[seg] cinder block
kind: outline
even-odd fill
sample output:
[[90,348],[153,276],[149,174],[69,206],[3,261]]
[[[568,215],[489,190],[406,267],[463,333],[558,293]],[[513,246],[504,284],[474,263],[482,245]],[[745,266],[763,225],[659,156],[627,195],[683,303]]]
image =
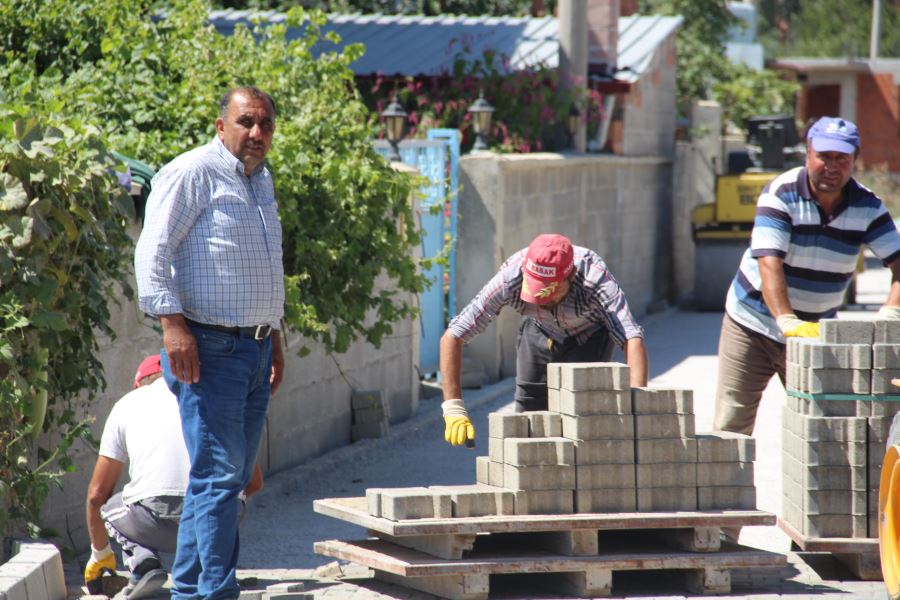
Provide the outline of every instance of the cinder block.
[[547,514],[570,514],[574,512],[574,491],[570,490],[537,490],[515,491],[515,514],[520,515]]
[[813,417],[802,415],[795,415],[799,437],[805,441],[818,441],[865,442],[867,438],[866,433],[866,419],[859,417]]
[[561,378],[561,363],[549,363],[547,366],[547,384],[548,390],[557,390],[560,388]]
[[538,438],[539,437],[561,437],[562,433],[561,424],[561,415],[548,411],[536,411],[532,412],[524,413],[528,419],[529,429],[528,437]]
[[385,403],[384,402],[383,395],[381,390],[354,390],[351,394],[351,408],[354,410],[376,407],[384,407]]
[[872,367],[875,369],[900,369],[900,343],[892,344],[885,344],[877,343],[872,345]]
[[701,433],[696,435],[697,453],[697,462],[730,462],[734,461],[745,462],[751,462],[755,460],[755,440],[750,436],[731,432],[719,431],[721,432]]
[[751,486],[715,486],[713,487],[697,487],[698,510],[716,510],[721,509],[744,510],[756,510],[756,488]]
[[636,473],[634,464],[603,464],[599,465],[582,465],[576,466],[576,489],[634,488],[636,484]]
[[518,466],[506,464],[503,471],[503,487],[515,490],[553,490],[574,489],[576,484],[575,467],[569,465],[547,466]]
[[881,344],[900,344],[900,320],[875,320],[873,325],[874,329],[874,343]]
[[900,369],[873,369],[871,372],[871,394],[900,395],[900,389],[891,383],[892,379],[900,377]]
[[659,438],[657,439],[635,439],[635,446],[636,450],[635,462],[642,463],[696,463],[698,454],[697,447],[697,440],[690,438]]
[[661,511],[684,511],[697,510],[697,489],[695,485],[688,487],[638,487],[637,492],[637,508],[638,512]]
[[527,413],[489,413],[489,437],[500,438],[514,437],[517,438],[524,438],[529,437],[529,423]]
[[868,394],[870,387],[870,371],[866,369],[829,369],[807,368],[808,392],[814,394]]
[[431,489],[449,494],[452,502],[453,518],[497,515],[515,515],[515,500],[513,491],[493,486],[481,485],[461,485],[459,486],[430,486]]
[[621,439],[634,439],[634,417],[630,415],[596,415],[576,417],[562,414],[562,436],[569,439],[576,440]]
[[606,414],[632,414],[632,404],[631,393],[627,390],[603,390],[581,391],[559,390],[559,413],[576,416]]
[[636,464],[637,487],[641,489],[654,487],[673,488],[692,486],[697,486],[697,463],[660,463]]
[[[4,600],[29,600],[29,596],[26,587],[26,583],[25,579],[14,576],[5,576],[0,573],[0,597]],[[102,597],[106,600],[106,595]]]
[[635,439],[682,438],[693,438],[695,431],[695,418],[693,414],[636,414],[634,418],[635,422]]
[[427,518],[452,518],[452,502],[449,495],[435,492],[424,487],[410,487],[408,488],[381,488],[377,491],[381,499],[381,516],[390,520],[401,520]]
[[871,346],[874,340],[874,325],[872,320],[826,319],[819,320],[820,328],[820,340],[827,343],[834,344],[866,344]]
[[601,489],[579,489],[575,491],[575,512],[580,513],[613,512],[631,512],[636,511],[637,505],[635,487],[620,489],[613,488]]
[[519,466],[566,465],[575,465],[575,450],[574,441],[559,437],[547,437],[545,438],[506,438],[504,442],[503,461],[507,464]]
[[655,389],[643,387],[638,387],[631,390],[634,414],[688,414],[693,415],[693,394],[691,390],[685,389]]
[[754,487],[754,462],[710,462],[697,464],[697,485],[704,487],[732,486],[741,487]]
[[597,440],[574,440],[576,465],[611,464],[633,464],[635,460],[635,443],[633,439],[622,440],[610,439],[601,439]]
[[491,461],[489,457],[485,456],[480,456],[475,458],[476,464],[476,482],[479,484],[490,485],[490,465]]
[[48,592],[41,563],[27,563],[15,561],[15,556],[11,560],[4,563],[0,569],[0,577],[18,579],[24,584],[28,600],[36,598],[40,599],[49,598]]
[[561,363],[560,388],[574,391],[597,390],[624,390],[629,389],[630,381],[630,371],[627,365],[619,363]]
[[502,438],[488,437],[488,456],[491,461],[502,463],[505,462],[504,457],[504,451],[505,441],[508,439],[530,439],[528,438]]

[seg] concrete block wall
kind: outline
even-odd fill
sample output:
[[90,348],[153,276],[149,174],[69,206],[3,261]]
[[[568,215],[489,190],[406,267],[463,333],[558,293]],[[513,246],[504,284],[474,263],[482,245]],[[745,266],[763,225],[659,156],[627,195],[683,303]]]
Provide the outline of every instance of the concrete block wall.
[[[485,496],[483,510],[500,510],[500,496],[512,494],[512,512],[494,514],[555,514],[613,512],[687,511],[755,508],[754,466],[755,449],[752,437],[730,433],[695,434],[692,391],[672,389],[630,388],[628,366],[617,363],[555,363],[548,365],[548,411],[521,413],[494,413],[489,416],[488,455],[476,458],[476,486],[465,486]],[[451,503],[449,488],[434,486],[430,488],[368,489],[369,514],[390,518],[423,518],[445,516]],[[387,505],[402,496],[403,506]]]
[[638,81],[634,83],[630,92],[624,96],[624,119],[622,135],[622,154],[631,156],[652,155],[672,157],[674,153],[676,115],[676,67],[675,35],[673,34],[658,46],[645,72]]
[[900,396],[900,390],[889,382],[900,373],[900,321],[821,320],[819,339],[791,338],[787,345],[787,387],[790,394],[783,413],[783,517],[797,530],[808,537],[877,537],[878,486],[888,433],[895,414],[900,411],[900,403],[889,398]]
[[[507,257],[528,245],[537,234],[551,231],[568,236],[574,244],[591,248],[601,255],[625,292],[633,313],[641,316],[653,303],[670,298],[672,286],[672,159],[668,156],[565,155],[544,153],[510,155],[482,154],[464,156],[460,161],[459,217],[456,268],[456,303],[460,310],[473,298]],[[515,374],[515,341],[520,318],[513,310],[504,310],[489,328],[465,347],[465,354],[482,362],[491,382]]]

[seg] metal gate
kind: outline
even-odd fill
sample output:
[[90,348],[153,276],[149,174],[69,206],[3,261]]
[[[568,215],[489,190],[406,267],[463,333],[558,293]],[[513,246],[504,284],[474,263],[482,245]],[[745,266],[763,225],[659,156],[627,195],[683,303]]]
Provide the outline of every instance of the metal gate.
[[[423,197],[420,204],[420,223],[423,234],[422,253],[423,257],[435,257],[444,249],[445,244],[449,245],[448,267],[436,263],[425,273],[431,283],[430,288],[419,295],[420,321],[420,340],[419,363],[420,375],[426,376],[439,371],[439,343],[448,319],[456,315],[455,296],[455,252],[457,213],[458,167],[460,151],[460,132],[455,129],[431,129],[426,140],[405,140],[399,144],[399,152],[402,162],[416,168],[429,182],[422,187]],[[386,157],[389,148],[386,141],[378,140],[375,144],[375,150]]]

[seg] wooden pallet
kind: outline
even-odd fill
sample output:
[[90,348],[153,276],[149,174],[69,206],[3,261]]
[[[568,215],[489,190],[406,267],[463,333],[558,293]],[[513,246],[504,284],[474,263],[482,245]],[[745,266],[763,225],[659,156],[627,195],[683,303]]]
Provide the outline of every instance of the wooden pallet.
[[786,556],[721,542],[721,529],[753,525],[775,525],[776,515],[760,511],[733,510],[642,513],[596,513],[590,514],[493,516],[392,521],[369,515],[365,498],[333,498],[314,501],[314,511],[365,527],[376,540],[317,542],[315,552],[371,567],[378,578],[447,598],[488,598],[491,576],[545,573],[545,583],[561,593],[581,597],[610,595],[614,571],[679,570],[686,572],[687,587],[697,593],[728,593],[732,568],[785,566]]
[[778,517],[778,526],[802,551],[830,553],[843,564],[857,577],[862,580],[882,580],[882,575],[879,548],[879,542],[877,538],[841,538],[811,537],[804,535],[784,519]]

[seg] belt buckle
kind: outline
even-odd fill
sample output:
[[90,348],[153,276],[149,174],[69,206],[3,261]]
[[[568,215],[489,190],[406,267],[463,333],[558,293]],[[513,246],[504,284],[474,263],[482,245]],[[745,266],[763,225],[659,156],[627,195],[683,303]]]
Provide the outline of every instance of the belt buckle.
[[267,325],[258,325],[254,333],[254,340],[259,341],[265,340],[269,336],[271,332],[271,326]]

